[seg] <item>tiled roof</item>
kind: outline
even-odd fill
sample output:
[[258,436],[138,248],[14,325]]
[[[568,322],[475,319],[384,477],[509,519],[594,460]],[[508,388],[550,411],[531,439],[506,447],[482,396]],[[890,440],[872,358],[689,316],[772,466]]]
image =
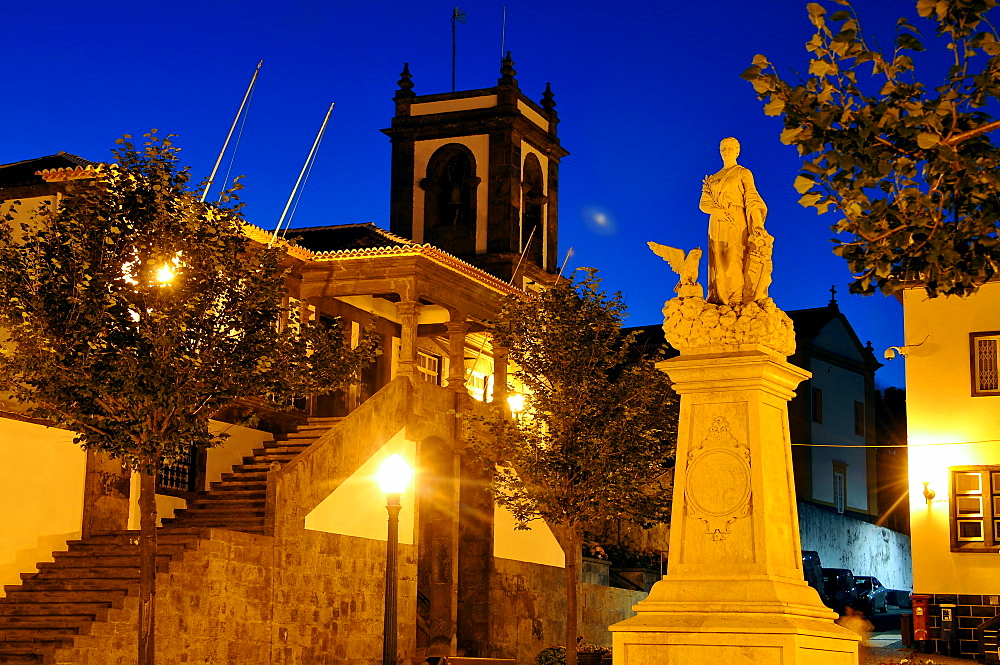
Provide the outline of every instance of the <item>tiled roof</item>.
[[[332,231],[329,237],[345,239],[355,238],[383,238],[382,246],[358,246],[320,251],[316,251],[307,247],[305,241],[295,245],[279,240],[284,245],[284,249],[290,256],[303,260],[319,263],[330,261],[343,261],[364,258],[422,256],[472,279],[487,287],[504,294],[520,292],[509,284],[470,264],[429,244],[419,244],[392,234],[369,223],[327,227],[317,227],[306,231]],[[271,241],[272,233],[247,223],[243,229],[252,240],[265,244]],[[297,234],[305,229],[291,229],[288,235]]]
[[[100,162],[93,162],[65,152],[61,151],[57,154],[8,164],[0,165],[0,187],[8,187],[40,184],[53,179],[49,174],[54,172],[79,174],[85,172],[90,172],[100,166]],[[58,175],[57,179],[67,179]],[[41,176],[39,172],[47,172]]]
[[295,240],[297,245],[315,252],[326,252],[372,248],[396,247],[416,244],[411,241],[384,230],[371,223],[289,229],[285,234],[286,239]]

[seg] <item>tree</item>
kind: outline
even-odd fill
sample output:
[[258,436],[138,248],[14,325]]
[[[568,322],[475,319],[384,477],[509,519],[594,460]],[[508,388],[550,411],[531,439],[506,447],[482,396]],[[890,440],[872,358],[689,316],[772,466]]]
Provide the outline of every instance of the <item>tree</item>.
[[345,386],[374,352],[374,338],[365,334],[356,348],[351,348],[350,333],[337,326],[324,329],[296,319],[283,305],[285,286],[280,250],[252,244],[246,233],[234,190],[224,194],[222,203],[200,203],[197,192],[188,190],[189,171],[178,167],[178,147],[153,131],[141,151],[121,138],[112,164],[103,166],[96,180],[71,184],[57,206],[48,201],[21,228],[13,229],[11,214],[0,222],[0,325],[6,327],[9,344],[0,359],[0,371],[17,399],[31,405],[31,412],[77,433],[76,443],[121,459],[141,474],[139,664],[152,664],[155,586],[155,475],[159,467],[185,457],[192,446],[209,447],[220,440],[208,432],[209,417],[242,396],[286,397]]
[[751,81],[768,115],[783,115],[782,142],[795,146],[805,161],[795,183],[802,204],[824,214],[832,205],[844,216],[831,228],[852,238],[835,240],[834,252],[845,259],[854,276],[850,292],[892,294],[905,286],[922,285],[930,296],[971,294],[1000,271],[1000,246],[997,235],[1000,212],[1000,150],[988,135],[1000,126],[986,110],[1000,98],[1000,40],[985,16],[998,0],[920,0],[915,4],[919,15],[934,23],[934,47],[944,45],[949,66],[941,84],[931,88],[917,77],[913,53],[925,50],[918,31],[904,17],[898,20],[893,51],[888,55],[871,44],[847,0],[835,0],[846,8],[830,14],[817,2],[806,5],[816,32],[806,46],[811,55],[808,76],[796,82],[784,81],[764,55],[757,55],[743,77]]
[[677,399],[665,374],[655,368],[656,358],[639,355],[633,347],[636,333],[622,334],[621,326],[627,312],[620,293],[609,297],[599,289],[600,281],[589,268],[581,279],[570,278],[549,289],[508,297],[492,333],[496,344],[509,351],[514,380],[522,385],[527,409],[515,420],[500,414],[488,422],[494,441],[474,440],[473,444],[495,467],[494,490],[498,503],[509,509],[522,527],[539,518],[560,529],[566,561],[567,609],[566,632],[567,664],[576,664],[577,613],[583,524],[624,516],[645,527],[669,520],[671,494],[665,474],[672,464],[676,442]]

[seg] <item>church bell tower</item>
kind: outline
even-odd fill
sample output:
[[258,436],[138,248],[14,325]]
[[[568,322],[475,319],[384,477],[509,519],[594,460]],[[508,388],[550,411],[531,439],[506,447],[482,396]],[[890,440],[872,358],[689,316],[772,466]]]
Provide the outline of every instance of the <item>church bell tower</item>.
[[419,96],[414,93],[408,65],[404,65],[395,98],[396,111],[390,129],[383,130],[392,140],[392,161],[390,229],[395,234],[438,247],[506,281],[512,280],[520,288],[527,281],[550,283],[559,270],[557,244],[558,236],[557,205],[559,160],[569,153],[561,147],[556,134],[558,119],[551,89],[547,86],[539,106],[519,90],[509,51],[503,60],[497,85],[492,88]]

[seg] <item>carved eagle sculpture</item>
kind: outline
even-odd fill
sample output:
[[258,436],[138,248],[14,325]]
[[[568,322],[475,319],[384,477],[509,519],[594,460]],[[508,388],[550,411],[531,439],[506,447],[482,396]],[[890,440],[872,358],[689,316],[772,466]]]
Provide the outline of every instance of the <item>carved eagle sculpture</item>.
[[681,297],[703,297],[703,288],[697,282],[702,254],[701,248],[694,249],[685,254],[684,250],[649,241],[648,245],[653,252],[665,260],[679,276],[679,281],[674,290]]

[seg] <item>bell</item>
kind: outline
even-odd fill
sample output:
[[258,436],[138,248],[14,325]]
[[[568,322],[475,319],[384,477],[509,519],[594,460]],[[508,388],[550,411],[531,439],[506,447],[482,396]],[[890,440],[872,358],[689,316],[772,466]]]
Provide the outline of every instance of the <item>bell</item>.
[[450,206],[462,206],[462,196],[460,187],[454,186],[452,189],[451,197],[447,204]]

